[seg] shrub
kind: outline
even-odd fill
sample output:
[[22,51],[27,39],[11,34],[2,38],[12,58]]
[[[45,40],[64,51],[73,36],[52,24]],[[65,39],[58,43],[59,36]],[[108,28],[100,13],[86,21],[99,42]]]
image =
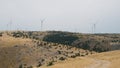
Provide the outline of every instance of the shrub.
[[0,33],[0,37],[2,37],[2,33]]
[[43,38],[43,41],[51,42],[56,43],[68,45],[71,45],[72,42],[78,39],[79,38],[71,33],[57,32],[55,33],[51,33],[47,35]]
[[51,61],[47,63],[47,66],[49,66],[53,65],[53,61]]
[[[80,48],[92,51],[101,52],[107,51],[111,50],[111,46],[109,41],[105,40],[100,41],[102,40],[98,40],[91,38],[89,39],[81,39],[77,40],[72,43],[72,46],[79,48]],[[103,41],[104,41],[104,42],[103,43]]]
[[60,57],[59,60],[63,60],[61,61],[65,60],[65,57]]
[[19,68],[23,68],[23,65],[21,64],[20,63]]
[[30,67],[26,67],[29,68],[33,68],[33,66],[28,66]]

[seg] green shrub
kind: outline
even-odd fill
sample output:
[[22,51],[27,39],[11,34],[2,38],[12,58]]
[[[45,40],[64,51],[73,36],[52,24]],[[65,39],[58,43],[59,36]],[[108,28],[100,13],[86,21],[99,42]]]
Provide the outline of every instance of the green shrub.
[[60,57],[59,60],[63,60],[61,61],[65,60],[65,57]]
[[53,61],[51,61],[47,63],[47,66],[49,66],[53,65]]
[[71,33],[57,32],[55,33],[51,33],[47,35],[43,38],[43,41],[51,42],[56,43],[68,45],[71,45],[72,42],[78,39],[79,38]]

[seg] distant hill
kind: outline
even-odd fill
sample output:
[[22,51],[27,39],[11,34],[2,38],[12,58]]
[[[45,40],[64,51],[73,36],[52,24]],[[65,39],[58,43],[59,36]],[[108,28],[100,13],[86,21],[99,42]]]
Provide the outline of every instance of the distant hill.
[[47,42],[57,43],[65,45],[73,46],[75,47],[84,49],[94,51],[101,52],[113,50],[119,50],[120,48],[120,34],[88,34],[74,33],[70,32],[54,31],[48,31],[44,32],[34,31],[18,31],[14,32],[15,31],[11,32],[8,32],[8,35],[18,38],[17,37],[27,38],[39,40]]

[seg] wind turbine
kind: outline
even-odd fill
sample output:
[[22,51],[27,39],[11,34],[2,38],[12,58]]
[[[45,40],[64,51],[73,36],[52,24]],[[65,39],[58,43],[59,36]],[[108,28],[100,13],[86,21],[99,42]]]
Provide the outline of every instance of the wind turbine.
[[101,16],[100,18],[95,21],[96,22],[90,23],[92,27],[92,32],[90,33],[95,34],[97,29],[95,28],[97,28],[97,24],[99,24],[99,23],[104,21],[104,18],[103,20]]
[[12,30],[12,19],[11,17],[10,24],[10,30]]
[[7,30],[11,30],[12,24],[12,19],[10,19],[10,21],[7,25]]
[[93,33],[97,32],[96,31],[96,24],[98,23],[94,23],[93,26]]
[[20,24],[17,24],[17,31],[19,31]]
[[98,19],[95,23],[91,23],[92,25],[91,24],[92,28],[92,33],[95,34],[96,32],[96,26],[98,23]]
[[99,20],[98,20],[94,23],[93,24],[93,34],[97,33],[96,32],[96,27],[97,29],[96,25],[98,24]]
[[40,19],[41,25],[41,31],[43,31],[43,24],[45,20],[46,19],[42,19],[41,21]]
[[92,33],[95,34],[96,32],[96,24],[98,23],[93,23],[92,26]]

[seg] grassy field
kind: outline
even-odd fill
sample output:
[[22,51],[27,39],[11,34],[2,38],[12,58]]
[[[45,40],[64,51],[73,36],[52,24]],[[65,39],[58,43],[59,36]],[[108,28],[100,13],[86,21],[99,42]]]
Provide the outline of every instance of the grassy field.
[[113,51],[101,53],[96,54],[87,56],[85,57],[80,57],[73,59],[69,59],[65,61],[56,63],[55,65],[47,67],[48,66],[44,66],[40,68],[119,68],[120,62],[120,50],[116,50],[118,51]]
[[113,51],[101,53],[89,56],[89,57],[98,59],[108,61],[110,62],[109,68],[120,68],[119,64],[120,66],[120,50],[116,50],[118,51]]
[[16,38],[9,36],[5,34],[1,37],[0,38],[0,47],[9,47],[17,45],[23,45],[27,42],[31,42],[33,40],[28,39],[24,38],[26,39],[20,38]]
[[90,63],[91,65],[93,60],[88,58],[87,59],[84,57],[78,57],[73,59],[70,58],[64,61],[60,61],[56,63],[52,66],[43,66],[39,68],[83,68],[90,65]]

